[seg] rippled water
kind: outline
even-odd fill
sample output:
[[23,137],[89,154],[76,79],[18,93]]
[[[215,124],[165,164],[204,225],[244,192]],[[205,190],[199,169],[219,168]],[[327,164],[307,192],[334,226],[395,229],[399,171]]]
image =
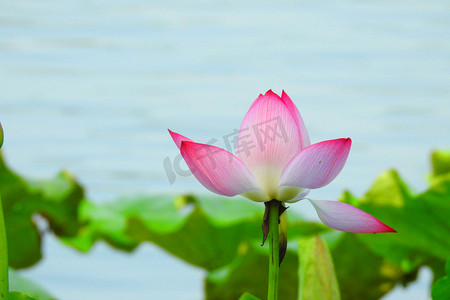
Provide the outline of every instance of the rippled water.
[[[6,133],[5,153],[10,164],[22,173],[37,177],[50,177],[63,168],[70,169],[86,187],[88,196],[96,201],[105,201],[121,195],[175,191],[205,192],[193,177],[179,177],[170,185],[162,164],[165,158],[173,160],[177,152],[165,129],[170,128],[203,143],[215,137],[218,146],[223,146],[222,137],[239,127],[241,119],[256,96],[270,88],[279,93],[284,88],[300,109],[313,141],[349,136],[354,140],[351,155],[341,175],[326,188],[310,194],[314,199],[335,199],[345,187],[361,195],[379,173],[390,167],[398,169],[406,180],[419,190],[424,188],[430,149],[449,147],[450,45],[450,5],[448,1],[346,1],[335,3],[331,1],[285,1],[281,3],[226,1],[194,1],[183,3],[172,1],[0,1],[0,118]],[[150,245],[141,246],[133,255],[125,255],[100,244],[88,255],[79,254],[48,237],[45,241],[45,260],[26,273],[63,299],[197,299],[201,297],[203,272],[184,264]],[[406,291],[399,289],[386,299],[426,299],[430,272],[424,271],[418,283]],[[312,210],[300,202],[295,208],[308,213]]]

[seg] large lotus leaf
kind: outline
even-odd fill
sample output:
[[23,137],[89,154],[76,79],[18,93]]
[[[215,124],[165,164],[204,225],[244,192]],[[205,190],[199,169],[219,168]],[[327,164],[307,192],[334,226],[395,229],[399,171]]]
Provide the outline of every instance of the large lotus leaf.
[[447,261],[445,269],[446,269],[446,276],[437,280],[433,286],[432,291],[432,299],[435,300],[443,300],[450,299],[450,257]]
[[54,178],[46,181],[36,181],[26,180],[28,193],[42,195],[43,202],[38,203],[35,199],[33,205],[28,204],[32,210],[46,218],[52,231],[58,236],[73,236],[77,234],[79,226],[78,209],[80,203],[84,197],[84,192],[81,186],[75,180],[71,173],[64,171]]
[[[398,284],[407,282],[415,278],[416,272],[407,273],[403,271],[401,267],[374,253],[356,236],[360,234],[344,233],[327,233],[326,239],[330,244],[336,273],[341,291],[341,299],[346,300],[372,300],[379,299]],[[235,299],[240,293],[247,291],[265,300],[267,288],[268,249],[258,247],[255,243],[250,247],[245,243],[239,248],[238,255],[230,265],[210,272],[206,279],[205,290],[207,299]],[[299,285],[292,282],[294,276],[298,280],[298,272],[292,268],[292,261],[285,258],[281,266],[282,276],[279,280],[283,287],[280,287],[280,299],[296,299]],[[295,261],[298,257],[296,252],[289,250],[296,247],[289,246],[287,256]]]
[[118,201],[100,205],[96,205],[87,201],[83,201],[80,205],[79,212],[80,220],[83,224],[76,237],[66,237],[60,238],[64,243],[77,249],[77,250],[85,252],[90,250],[94,243],[99,240],[103,240],[113,247],[126,251],[131,251],[137,247],[138,242],[131,238],[126,234],[127,226],[127,215],[120,209],[125,203],[132,206],[131,202],[125,201]]
[[39,300],[37,299],[33,298],[29,296],[24,293],[20,292],[10,292],[8,295],[7,300]]
[[[82,204],[81,215],[86,224],[80,231],[80,235],[75,238],[64,239],[65,242],[74,246],[83,251],[87,251],[98,240],[104,240],[115,247],[125,250],[132,250],[140,243],[144,241],[150,241],[185,260],[196,265],[210,269],[222,263],[220,261],[229,259],[229,255],[223,255],[237,247],[233,245],[235,238],[239,240],[247,236],[249,227],[249,219],[255,218],[259,210],[238,201],[234,203],[234,214],[224,213],[229,206],[227,200],[222,202],[218,199],[210,200],[217,203],[215,207],[223,210],[217,214],[205,199],[200,205],[198,199],[192,196],[175,196],[163,195],[158,196],[123,199],[106,204],[96,205],[87,202]],[[204,212],[203,207],[209,208],[209,213],[214,213],[215,217],[210,217]],[[256,236],[256,227],[252,235]],[[226,243],[223,241],[232,239]]]
[[414,273],[410,274],[403,271],[401,267],[378,255],[371,251],[357,236],[363,234],[342,233],[337,241],[333,243],[331,251],[340,288],[342,300],[372,300],[379,299],[384,295],[394,288],[397,283],[408,281]]
[[129,219],[129,229],[128,233],[135,239],[139,241],[149,241],[159,246],[174,255],[194,265],[210,270],[220,267],[232,261],[236,254],[237,248],[241,241],[258,238],[261,234],[261,230],[259,226],[255,226],[257,220],[246,219],[246,218],[228,224],[220,225],[210,219],[199,205],[192,203],[192,211],[184,218],[180,216],[181,222],[177,222],[179,226],[173,227],[171,231],[163,230],[163,227],[155,227],[153,218],[149,214],[143,213],[138,213]]
[[443,263],[450,254],[450,181],[445,178],[435,180],[429,190],[417,196],[410,195],[397,173],[392,170],[381,175],[376,181],[369,192],[356,204],[359,208],[375,216],[398,231],[394,234],[358,235],[363,242],[373,251],[402,266],[405,271],[411,271],[419,265],[428,263],[433,260],[439,260]]
[[[256,222],[256,225],[260,227],[262,224],[262,218],[265,206],[261,203],[256,203],[240,197],[230,198],[218,196],[201,196],[203,197],[196,198],[208,218],[214,223],[218,225],[223,225],[230,224],[234,222],[239,222],[245,219]],[[303,217],[294,211],[287,209],[285,212],[289,223],[288,230],[288,239],[292,240],[302,236],[314,235],[319,232],[329,231],[330,229],[321,223],[305,221]]]
[[[163,230],[153,225],[154,219],[149,215],[144,213],[138,214],[129,219],[129,234],[138,240],[153,242],[178,257],[192,264],[211,270],[229,264],[235,257],[239,244],[244,241],[262,240],[261,226],[263,213],[262,205],[243,200],[238,201],[221,198],[202,198],[201,202],[191,196],[187,205],[180,210],[189,211],[180,223],[172,223],[170,232]],[[322,228],[318,225],[313,233],[319,232]],[[174,228],[173,224],[180,224]],[[175,200],[179,202],[181,198]]]
[[[264,209],[264,205],[243,199],[230,199],[222,197],[212,197],[176,196],[163,195],[159,196],[123,199],[106,204],[96,205],[86,202],[82,205],[80,215],[86,226],[81,228],[80,235],[75,238],[65,238],[64,242],[73,246],[82,251],[87,251],[97,240],[103,240],[120,249],[129,251],[135,248],[139,243],[147,241],[156,244],[170,253],[194,265],[210,270],[226,265],[234,259],[238,246],[242,241],[262,239],[261,225]],[[301,235],[315,234],[324,230],[323,225],[310,222],[303,222],[300,217],[292,212],[290,217],[293,221],[291,238]]]
[[8,248],[9,266],[16,268],[24,268],[32,265],[41,259],[41,235],[35,223],[30,219],[30,215],[24,212],[18,211],[14,213],[11,213],[5,210],[5,221],[8,243],[7,241]]
[[9,274],[9,287],[10,291],[14,291],[24,293],[29,296],[37,300],[52,300],[57,298],[52,296],[49,292],[35,283],[24,277],[20,275],[16,272],[10,269]]
[[314,236],[312,237],[300,239],[299,244],[299,259],[300,261],[299,272],[300,285],[299,300],[341,300],[340,295],[339,288],[331,256],[327,246],[319,236]]
[[41,258],[41,252],[40,247],[42,234],[35,223],[34,219],[35,215],[39,215],[46,219],[49,225],[49,229],[59,236],[70,236],[76,234],[79,226],[77,217],[78,205],[83,196],[83,190],[68,172],[63,172],[54,179],[47,181],[34,181],[26,180],[17,175],[8,168],[0,155],[0,192],[2,200],[5,218],[5,224],[8,241],[9,265],[15,268],[22,268],[31,266]]
[[[228,265],[222,268],[213,271],[209,273],[205,280],[205,296],[206,300],[220,300],[239,299],[240,295],[246,292],[262,299],[267,299],[268,277],[268,267],[269,255],[268,246],[261,247],[256,243],[249,243],[245,242],[240,244],[237,254],[232,262]],[[298,260],[295,252],[288,250],[280,268],[279,289],[279,299],[288,300],[296,300],[298,292]]]

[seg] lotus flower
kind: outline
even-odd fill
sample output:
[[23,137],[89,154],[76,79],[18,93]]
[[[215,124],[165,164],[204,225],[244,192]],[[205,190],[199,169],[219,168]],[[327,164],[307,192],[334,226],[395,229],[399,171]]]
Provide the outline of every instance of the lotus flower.
[[[237,138],[236,155],[212,145],[197,143],[181,135],[168,130],[191,171],[201,184],[214,193],[230,197],[240,195],[254,201],[265,202],[276,200],[283,202],[294,202],[304,199],[311,189],[320,188],[330,183],[341,171],[347,159],[352,142],[350,137],[324,141],[311,145],[307,131],[298,109],[283,90],[281,97],[269,90],[265,95],[261,95],[256,99],[243,119]],[[353,206],[338,201],[315,200],[307,199],[315,208],[321,221],[330,227],[340,231],[366,233],[395,232],[392,228],[384,224],[376,218]]]

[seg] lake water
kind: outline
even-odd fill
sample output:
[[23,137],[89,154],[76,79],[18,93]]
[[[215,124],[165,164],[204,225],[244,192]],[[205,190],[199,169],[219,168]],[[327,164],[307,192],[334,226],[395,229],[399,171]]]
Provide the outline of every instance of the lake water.
[[[178,152],[165,129],[169,128],[202,143],[217,138],[216,146],[224,146],[222,137],[239,127],[242,118],[254,99],[270,88],[277,92],[285,89],[300,109],[313,142],[340,137],[352,137],[353,145],[348,162],[339,177],[327,187],[309,194],[313,199],[336,199],[345,187],[359,195],[365,192],[378,174],[390,167],[398,169],[404,178],[419,191],[426,188],[425,176],[429,169],[428,157],[432,148],[449,148],[450,44],[450,1],[434,1],[285,1],[274,3],[267,1],[193,1],[180,3],[175,1],[94,1],[0,1],[0,117],[6,136],[4,151],[11,166],[22,174],[39,178],[51,177],[61,169],[70,169],[86,188],[88,197],[98,202],[111,200],[121,195],[163,192],[206,192],[193,177],[178,177],[171,186],[163,166],[164,159],[174,160]],[[170,256],[152,245],[143,245],[130,256],[99,244],[89,253],[84,255],[63,246],[52,237],[46,237],[44,243],[44,260],[24,273],[62,299],[201,299],[204,273]],[[398,288],[384,299],[426,299],[431,273],[423,269],[419,281],[406,289]],[[307,204],[299,203],[294,208],[315,219],[315,214]]]

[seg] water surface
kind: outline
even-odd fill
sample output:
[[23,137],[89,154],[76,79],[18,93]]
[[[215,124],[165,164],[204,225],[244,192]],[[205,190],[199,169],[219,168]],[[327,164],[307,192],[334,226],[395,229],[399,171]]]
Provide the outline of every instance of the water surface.
[[[5,152],[10,165],[21,173],[40,178],[50,177],[63,168],[71,170],[86,188],[88,197],[99,202],[130,194],[165,192],[205,192],[193,177],[179,177],[170,185],[162,164],[165,158],[173,159],[178,153],[165,129],[169,128],[201,142],[217,139],[216,145],[223,146],[222,137],[237,128],[251,103],[259,94],[271,88],[278,93],[284,88],[300,109],[313,142],[340,137],[352,137],[353,145],[348,162],[340,176],[326,188],[310,193],[314,199],[336,199],[342,190],[348,188],[359,196],[366,191],[377,175],[388,168],[396,168],[409,183],[420,191],[426,187],[425,176],[429,168],[427,159],[431,149],[449,147],[450,43],[449,1],[339,1],[284,1],[276,4],[265,1],[193,1],[182,3],[171,1],[95,1],[66,2],[44,1],[0,1],[0,118],[6,133]],[[142,245],[133,255],[125,255],[99,243],[90,254],[84,255],[62,246],[50,236],[44,240],[45,259],[26,273],[62,299],[201,299],[203,272],[171,257],[152,245]],[[401,288],[385,299],[425,299],[431,274],[425,270],[417,283],[404,292]],[[315,218],[307,203],[300,203],[294,207]]]

